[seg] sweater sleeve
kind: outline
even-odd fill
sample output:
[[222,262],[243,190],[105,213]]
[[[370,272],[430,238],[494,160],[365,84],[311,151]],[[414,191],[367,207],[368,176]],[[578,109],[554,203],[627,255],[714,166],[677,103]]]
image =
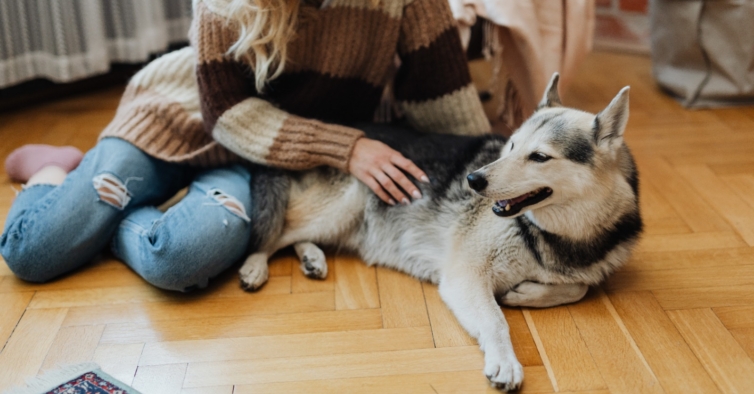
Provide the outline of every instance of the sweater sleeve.
[[260,97],[254,86],[250,68],[227,53],[237,38],[237,34],[225,19],[211,11],[202,1],[197,1],[190,36],[198,57],[196,71],[204,128],[219,143],[238,155],[253,162],[291,170],[300,170],[326,165],[346,171],[353,147],[357,140],[363,136],[363,132],[356,129],[300,117],[282,110]]
[[402,62],[395,79],[395,98],[410,123],[419,130],[430,132],[471,135],[488,133],[491,129],[476,90],[472,83],[466,57],[461,44],[460,37],[447,0],[414,0],[404,8],[398,51]]

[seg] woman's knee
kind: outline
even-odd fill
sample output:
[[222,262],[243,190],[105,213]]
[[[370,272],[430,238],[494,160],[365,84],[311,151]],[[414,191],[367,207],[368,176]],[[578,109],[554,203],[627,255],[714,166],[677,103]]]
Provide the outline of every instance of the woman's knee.
[[248,243],[249,233],[248,226],[240,220],[224,220],[216,225],[211,223],[195,226],[179,226],[170,220],[165,221],[161,219],[154,222],[151,228],[136,229],[126,228],[122,225],[114,240],[114,252],[120,257],[149,283],[161,289],[184,292],[193,289],[206,287],[210,279],[218,275],[243,257]]
[[129,214],[121,223],[113,241],[113,251],[138,273],[155,286],[165,289],[183,291],[187,288],[204,287],[210,278],[216,276],[244,256],[249,240],[251,229],[248,213],[251,207],[247,178],[234,170],[218,169],[203,172],[194,183],[185,197],[165,213],[152,208],[141,208]]
[[139,273],[149,284],[164,290],[185,292],[206,287],[211,279],[217,276],[228,268],[241,257],[220,254],[210,259],[202,253],[189,254],[185,253],[160,253],[158,254],[147,254],[144,258],[148,260],[144,265],[145,269]]
[[150,284],[162,290],[185,292],[192,290],[206,287],[210,278],[200,277],[189,269],[182,269],[175,266],[170,258],[155,258],[151,268],[140,273],[143,279]]
[[55,187],[48,185],[37,185],[24,189],[17,197],[9,212],[4,232],[0,241],[0,249],[9,267],[19,278],[34,282],[45,282],[88,263],[98,253],[106,246],[121,216],[110,209],[104,209],[92,198],[92,194],[85,194],[90,190],[74,180],[68,180],[65,184]]
[[53,257],[48,253],[34,245],[30,245],[17,233],[4,233],[0,239],[0,253],[11,272],[17,277],[28,282],[41,283],[47,282],[62,274],[60,267],[71,265],[65,260],[67,256],[61,256]]

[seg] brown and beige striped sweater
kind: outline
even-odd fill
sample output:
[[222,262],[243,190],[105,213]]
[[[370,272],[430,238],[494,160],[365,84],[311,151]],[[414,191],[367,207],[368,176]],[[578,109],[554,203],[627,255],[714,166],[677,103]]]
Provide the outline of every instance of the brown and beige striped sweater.
[[381,0],[377,6],[372,0],[334,0],[324,9],[311,10],[299,24],[296,37],[289,44],[289,55],[284,73],[271,82],[263,94],[256,90],[249,66],[233,59],[227,52],[237,37],[232,26],[201,0],[195,0],[194,19],[191,30],[191,46],[158,58],[143,69],[129,83],[114,119],[100,136],[124,138],[156,158],[202,166],[220,165],[243,158],[254,162],[294,170],[326,165],[346,171],[353,146],[364,133],[345,125],[372,120],[386,84],[393,74],[395,55],[399,56],[401,64],[393,80],[395,98],[409,122],[419,130],[438,133],[477,134],[488,132],[490,127],[471,81],[466,60],[447,0]]

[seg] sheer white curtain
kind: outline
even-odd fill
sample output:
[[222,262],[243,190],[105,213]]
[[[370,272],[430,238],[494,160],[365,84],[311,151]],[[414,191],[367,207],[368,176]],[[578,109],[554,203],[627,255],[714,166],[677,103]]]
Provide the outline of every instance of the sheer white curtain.
[[56,82],[66,82],[105,72],[113,62],[135,63],[147,60],[150,54],[164,50],[172,43],[186,41],[191,18],[191,0],[0,0],[0,88],[37,78],[46,78]]

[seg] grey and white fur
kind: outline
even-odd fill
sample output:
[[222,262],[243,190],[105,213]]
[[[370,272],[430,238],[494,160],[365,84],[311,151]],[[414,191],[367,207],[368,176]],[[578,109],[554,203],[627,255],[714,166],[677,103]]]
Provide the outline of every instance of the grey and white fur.
[[484,372],[494,386],[505,391],[519,389],[524,372],[513,351],[509,329],[499,305],[546,307],[579,301],[586,293],[589,285],[595,285],[627,261],[643,230],[638,201],[638,176],[634,161],[622,138],[628,117],[628,87],[624,88],[603,111],[596,115],[562,106],[557,90],[558,74],[554,75],[536,112],[508,139],[491,135],[468,137],[417,133],[397,126],[364,125],[367,136],[387,143],[429,174],[430,184],[418,183],[424,197],[406,206],[388,206],[355,178],[329,168],[297,173],[256,167],[253,185],[253,252],[240,270],[241,284],[247,290],[259,289],[268,279],[267,257],[282,248],[293,244],[301,262],[301,268],[308,277],[324,278],[328,272],[324,254],[315,244],[331,245],[356,251],[367,264],[389,267],[439,285],[440,295],[467,331],[476,338],[485,355]]

